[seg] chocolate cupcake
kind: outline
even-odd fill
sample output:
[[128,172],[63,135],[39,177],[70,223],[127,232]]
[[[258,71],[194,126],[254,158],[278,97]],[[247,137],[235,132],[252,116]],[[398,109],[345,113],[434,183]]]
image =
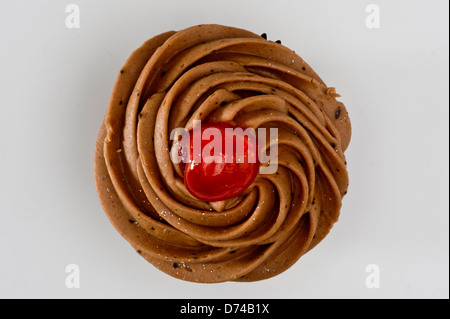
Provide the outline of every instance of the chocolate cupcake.
[[[290,267],[324,238],[338,219],[343,198],[348,189],[348,177],[344,153],[350,142],[351,128],[346,107],[338,101],[335,89],[327,87],[315,72],[293,51],[279,43],[245,30],[219,25],[200,25],[180,31],[164,33],[148,40],[130,56],[118,75],[96,145],[95,176],[98,193],[104,210],[112,224],[143,258],[165,273],[182,280],[207,283],[230,281],[257,281],[276,276]],[[171,156],[181,148],[171,134],[182,127],[192,138],[197,123],[222,132],[227,128],[253,129],[257,138],[261,129],[276,129],[277,139],[266,138],[257,148],[258,154],[277,148],[277,158],[270,158],[270,163],[257,162],[250,165],[223,164],[219,175],[215,165],[211,174],[199,161],[194,165],[191,156],[186,166],[175,162]],[[263,173],[263,168],[270,164],[276,166],[276,171]]]

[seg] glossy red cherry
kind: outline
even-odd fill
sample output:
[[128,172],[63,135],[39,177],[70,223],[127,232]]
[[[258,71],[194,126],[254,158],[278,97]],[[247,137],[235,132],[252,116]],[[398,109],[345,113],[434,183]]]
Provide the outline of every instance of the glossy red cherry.
[[210,123],[208,124],[202,124],[201,129],[190,132],[190,153],[187,159],[186,165],[181,165],[181,168],[184,173],[184,182],[189,192],[198,199],[210,202],[221,201],[229,199],[239,195],[244,191],[252,184],[259,172],[258,149],[255,135],[246,134],[246,130],[227,123]]

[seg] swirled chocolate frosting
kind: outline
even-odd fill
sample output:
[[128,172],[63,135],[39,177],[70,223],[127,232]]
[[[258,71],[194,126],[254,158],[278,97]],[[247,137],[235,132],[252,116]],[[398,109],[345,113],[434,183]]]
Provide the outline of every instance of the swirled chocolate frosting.
[[[172,31],[153,37],[132,53],[118,75],[96,145],[95,175],[98,194],[107,216],[117,230],[143,258],[165,273],[183,280],[207,283],[230,281],[257,281],[275,276],[286,270],[324,238],[338,219],[343,199],[348,187],[348,177],[344,153],[350,141],[351,128],[346,107],[338,101],[335,89],[326,86],[319,76],[292,50],[279,43],[245,30],[219,25],[200,25],[176,32]],[[176,128],[192,129],[194,121],[211,122],[225,122],[248,128],[278,128],[276,173],[259,175],[248,189],[237,197],[225,201],[211,203],[198,200],[187,191],[179,166],[172,162],[170,156],[172,145],[170,134]]]

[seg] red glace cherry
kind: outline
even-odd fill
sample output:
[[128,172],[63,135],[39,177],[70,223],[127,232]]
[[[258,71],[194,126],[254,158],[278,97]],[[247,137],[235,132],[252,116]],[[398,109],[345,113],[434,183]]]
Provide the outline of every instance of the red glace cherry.
[[258,150],[256,137],[246,133],[245,129],[237,127],[227,123],[210,123],[206,124],[202,124],[201,128],[190,132],[190,155],[186,156],[186,148],[180,153],[184,153],[186,164],[180,163],[181,170],[184,174],[184,182],[189,192],[198,199],[209,202],[223,201],[234,197],[242,193],[252,184],[259,172]]

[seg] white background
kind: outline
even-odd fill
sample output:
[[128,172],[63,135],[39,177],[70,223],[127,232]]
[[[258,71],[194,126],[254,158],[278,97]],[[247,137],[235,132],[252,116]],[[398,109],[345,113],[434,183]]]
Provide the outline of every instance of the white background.
[[[0,0],[0,298],[449,298],[449,292],[449,90],[448,0],[419,1],[360,1],[239,0],[91,1],[24,1]],[[98,201],[94,183],[93,166],[95,141],[116,76],[129,54],[148,38],[168,30],[177,30],[202,23],[216,23],[244,28],[261,34],[265,32],[271,40],[279,40],[301,55],[329,85],[336,87],[348,109],[353,123],[353,140],[347,153],[351,185],[339,222],[324,241],[289,270],[275,278],[257,283],[193,284],[174,279],[157,270],[137,254],[109,223]],[[378,4],[381,10],[381,24],[379,30],[366,28],[366,7],[371,3]],[[81,21],[80,29],[67,29],[65,7],[70,3],[79,4]],[[67,264],[77,264],[80,268],[80,289],[68,289],[65,284]],[[380,289],[366,288],[366,267],[371,263],[380,267]]]

